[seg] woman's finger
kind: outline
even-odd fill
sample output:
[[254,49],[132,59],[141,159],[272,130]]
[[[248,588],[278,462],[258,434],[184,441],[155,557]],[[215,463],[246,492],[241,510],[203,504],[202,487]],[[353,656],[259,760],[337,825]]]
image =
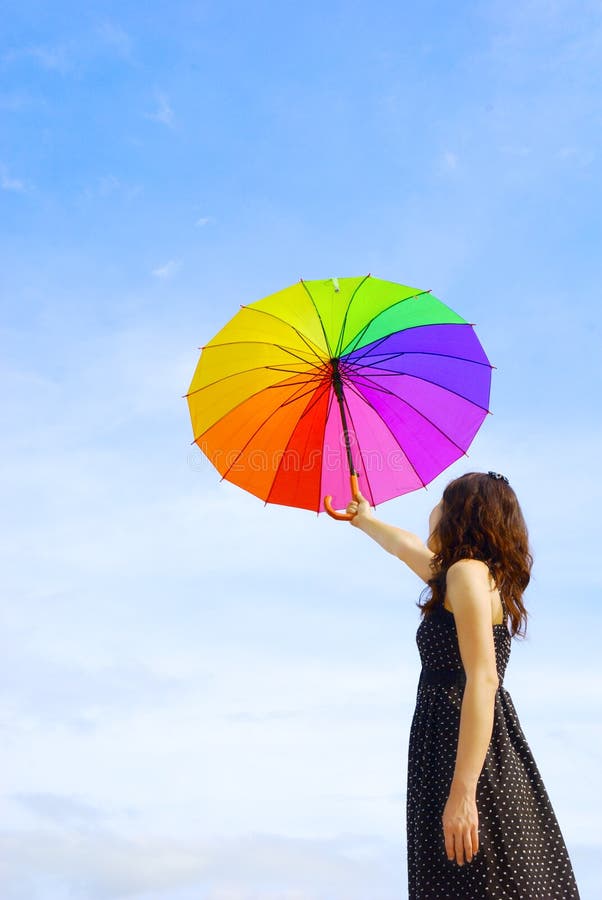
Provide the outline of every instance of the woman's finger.
[[452,861],[455,857],[454,842],[453,832],[446,828],[445,827],[444,832],[445,849],[448,860]]
[[473,824],[471,828],[471,840],[473,856],[478,852],[479,846],[478,830],[478,826]]
[[462,828],[458,828],[454,835],[454,841],[455,849],[456,861],[458,865],[463,865],[464,861],[464,846],[463,833],[461,829]]
[[464,854],[466,862],[471,862],[473,857],[472,835],[470,830],[466,830],[464,834],[464,842],[463,846],[464,850]]

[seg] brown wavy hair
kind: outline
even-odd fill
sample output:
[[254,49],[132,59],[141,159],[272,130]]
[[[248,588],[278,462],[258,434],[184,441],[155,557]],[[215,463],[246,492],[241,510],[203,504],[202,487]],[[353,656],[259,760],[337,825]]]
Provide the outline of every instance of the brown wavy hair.
[[[451,481],[442,494],[441,517],[429,538],[429,545],[435,554],[431,562],[433,573],[420,597],[418,604],[423,618],[444,602],[447,569],[456,561],[467,558],[477,559],[486,563],[508,610],[511,636],[525,637],[528,614],[521,598],[530,581],[533,562],[527,527],[515,492],[510,485],[485,473],[470,472]],[[429,592],[429,599],[421,603],[424,592]]]

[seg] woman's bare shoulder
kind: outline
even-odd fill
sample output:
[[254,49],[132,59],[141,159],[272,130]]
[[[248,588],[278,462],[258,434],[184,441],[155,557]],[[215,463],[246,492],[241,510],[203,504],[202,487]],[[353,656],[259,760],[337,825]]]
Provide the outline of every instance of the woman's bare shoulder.
[[[452,598],[446,593],[444,604],[449,611],[454,612],[453,603],[457,597],[468,592],[482,594],[486,589],[490,596],[491,611],[493,618],[493,625],[503,621],[503,610],[500,596],[489,566],[484,561],[467,558],[459,560],[452,564],[447,571],[446,586],[451,590]],[[451,583],[449,577],[452,572]]]
[[473,577],[473,572],[476,576],[477,573],[481,574],[489,573],[489,567],[486,562],[478,559],[470,558],[463,558],[453,563],[447,570],[447,576],[451,573],[461,573],[459,577]]

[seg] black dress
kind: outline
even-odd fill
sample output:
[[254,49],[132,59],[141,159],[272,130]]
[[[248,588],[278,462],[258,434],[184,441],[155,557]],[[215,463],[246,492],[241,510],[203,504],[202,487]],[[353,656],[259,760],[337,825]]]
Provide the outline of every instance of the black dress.
[[499,686],[496,693],[492,736],[477,785],[476,800],[479,822],[479,849],[471,861],[460,865],[446,856],[442,820],[455,766],[465,676],[460,655],[454,615],[440,604],[431,615],[421,620],[416,637],[422,665],[409,741],[407,788],[407,837],[409,900],[476,900],[480,898],[535,900],[578,900],[579,894],[566,846],[541,776],[524,735],[512,699],[502,683],[511,648],[507,609],[503,600],[504,622],[493,626]]

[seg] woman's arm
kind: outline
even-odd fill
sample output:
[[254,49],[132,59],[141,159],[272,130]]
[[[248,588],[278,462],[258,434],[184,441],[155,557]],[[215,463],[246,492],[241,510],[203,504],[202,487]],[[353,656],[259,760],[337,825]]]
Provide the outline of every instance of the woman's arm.
[[476,807],[476,790],[493,730],[495,695],[499,684],[493,636],[489,578],[489,571],[486,564],[478,560],[466,559],[455,563],[447,571],[447,595],[454,614],[459,647],[466,678],[463,696],[455,767],[448,800],[443,815],[443,824],[447,856],[462,865],[465,856],[469,862],[478,848],[478,813]]
[[430,562],[434,555],[417,535],[379,520],[371,514],[369,503],[360,493],[359,499],[350,503],[347,507],[347,513],[355,513],[354,518],[350,520],[351,524],[366,533],[388,552],[398,557],[421,578],[426,582],[432,577]]

